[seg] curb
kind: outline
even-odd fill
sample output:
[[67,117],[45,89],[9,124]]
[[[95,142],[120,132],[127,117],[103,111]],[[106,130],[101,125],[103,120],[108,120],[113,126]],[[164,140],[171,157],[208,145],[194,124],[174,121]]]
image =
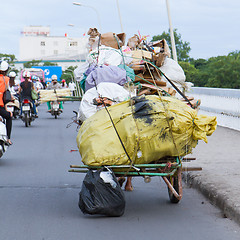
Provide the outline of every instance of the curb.
[[240,206],[237,206],[229,197],[227,193],[226,194],[220,193],[218,189],[212,184],[204,183],[202,178],[193,174],[189,173],[183,173],[182,176],[183,181],[187,184],[187,186],[191,187],[196,189],[207,198],[210,202],[221,210],[223,214],[223,217],[225,217],[235,221],[236,223],[240,225]]

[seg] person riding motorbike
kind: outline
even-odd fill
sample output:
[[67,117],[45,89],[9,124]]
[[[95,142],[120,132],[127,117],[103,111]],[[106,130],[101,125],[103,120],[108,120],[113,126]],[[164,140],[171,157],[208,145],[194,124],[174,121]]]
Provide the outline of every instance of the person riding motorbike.
[[16,84],[15,80],[16,76],[16,73],[13,71],[11,71],[8,76],[9,76],[10,80],[9,81],[9,88],[13,96],[14,95],[16,96],[19,97],[18,92],[19,88],[19,84]]
[[13,116],[15,119],[19,115],[20,109],[20,97],[18,93],[19,88],[19,84],[16,84],[15,80],[16,74],[14,71],[11,71],[8,75],[9,79],[10,77],[9,84],[9,89],[12,95],[13,99],[12,101],[6,104],[7,110],[11,110],[9,111],[13,112]]
[[40,80],[40,78],[36,76],[32,76],[32,81],[33,79],[34,86],[37,92],[40,92],[38,91],[44,89],[44,87]]
[[17,92],[19,87],[19,85],[16,85],[15,81],[16,73],[13,71],[11,71],[8,75],[10,79],[9,82],[9,88],[11,89],[15,92]]
[[68,86],[65,79],[62,79],[62,86],[63,90],[64,88],[68,88]]
[[[34,86],[33,84],[30,80],[31,75],[29,71],[25,71],[23,74],[23,78],[26,79],[20,84],[19,91],[21,98],[22,99],[26,98],[30,100],[32,104],[33,108],[34,115],[32,115],[36,118],[38,117],[35,104],[35,100],[32,99],[31,92],[33,88],[34,90]],[[22,106],[21,108],[20,117],[22,113]]]
[[12,145],[12,143],[10,139],[11,135],[12,125],[12,116],[13,116],[12,112],[7,111],[5,105],[3,101],[3,94],[9,86],[9,77],[6,76],[9,66],[7,62],[5,61],[1,61],[0,59],[0,116],[2,116],[6,121],[6,127],[8,139],[7,141],[9,145]]
[[[61,89],[61,87],[62,89],[61,84],[60,85],[57,81],[57,75],[52,75],[51,79],[52,79],[51,83],[47,86],[47,90]],[[59,109],[62,113],[63,107],[63,102],[61,101],[59,105]],[[48,112],[51,112],[51,106],[50,102],[51,101],[47,102],[48,110]]]

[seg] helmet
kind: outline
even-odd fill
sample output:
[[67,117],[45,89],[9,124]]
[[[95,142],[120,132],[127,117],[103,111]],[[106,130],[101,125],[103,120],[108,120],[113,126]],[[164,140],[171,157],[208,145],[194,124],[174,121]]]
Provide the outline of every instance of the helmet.
[[57,75],[52,75],[51,79],[54,80],[58,81],[57,80]]
[[16,73],[13,71],[12,70],[9,74],[9,77],[13,77],[12,78],[16,77]]
[[29,78],[31,77],[31,75],[29,71],[24,71],[23,73],[23,77],[26,78],[26,77]]
[[9,66],[7,62],[5,61],[1,61],[0,59],[0,71],[7,71]]
[[37,80],[37,76],[33,75],[32,77],[31,75],[31,80]]
[[62,79],[62,82],[66,82],[65,79]]

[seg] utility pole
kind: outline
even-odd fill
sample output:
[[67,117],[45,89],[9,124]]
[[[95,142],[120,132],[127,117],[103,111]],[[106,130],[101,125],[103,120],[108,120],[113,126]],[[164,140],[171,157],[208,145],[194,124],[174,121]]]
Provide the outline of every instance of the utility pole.
[[177,56],[175,42],[173,30],[171,21],[170,10],[168,0],[166,0],[167,11],[169,23],[170,35],[171,40],[172,52],[173,58],[177,63]]

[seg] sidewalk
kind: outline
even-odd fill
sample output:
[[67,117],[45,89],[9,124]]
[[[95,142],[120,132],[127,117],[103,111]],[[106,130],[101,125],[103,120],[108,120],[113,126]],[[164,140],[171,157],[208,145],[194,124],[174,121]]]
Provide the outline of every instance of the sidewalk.
[[226,128],[220,127],[218,125],[217,129],[212,136],[208,137],[208,145],[201,140],[191,154],[187,157],[194,157],[197,159],[189,163],[185,163],[182,165],[191,167],[194,166],[200,166],[204,170],[196,172],[184,172],[183,177],[187,184],[197,189],[211,201],[215,205],[219,207],[223,212],[223,216],[234,220],[240,224],[240,132]]

